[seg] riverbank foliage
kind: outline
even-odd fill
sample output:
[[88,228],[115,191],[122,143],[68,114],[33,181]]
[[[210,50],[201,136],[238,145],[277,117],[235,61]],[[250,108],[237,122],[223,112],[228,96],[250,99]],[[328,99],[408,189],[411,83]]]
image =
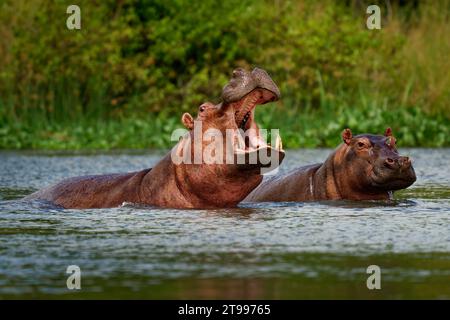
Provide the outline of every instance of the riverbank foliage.
[[267,70],[280,88],[283,97],[278,103],[258,107],[257,118],[263,128],[279,128],[286,147],[336,146],[342,129],[349,127],[356,133],[382,133],[387,125],[392,127],[401,146],[450,146],[450,1],[381,1],[382,30],[368,30],[365,26],[367,1],[273,1],[229,0],[225,1],[151,0],[96,1],[80,0],[82,30],[67,30],[66,25],[66,9],[71,1],[17,0],[3,0],[0,7],[0,149],[92,149],[169,147],[171,130],[181,127],[180,115],[187,111],[193,113],[203,101],[218,102],[222,86],[227,82],[234,68],[259,66]]

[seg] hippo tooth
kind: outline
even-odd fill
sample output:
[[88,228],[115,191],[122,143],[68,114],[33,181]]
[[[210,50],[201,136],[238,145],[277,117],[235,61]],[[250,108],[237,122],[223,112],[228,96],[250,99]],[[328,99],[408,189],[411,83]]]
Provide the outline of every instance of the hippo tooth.
[[281,145],[281,140],[279,135],[277,135],[275,145],[275,149],[277,150],[281,150],[282,146]]

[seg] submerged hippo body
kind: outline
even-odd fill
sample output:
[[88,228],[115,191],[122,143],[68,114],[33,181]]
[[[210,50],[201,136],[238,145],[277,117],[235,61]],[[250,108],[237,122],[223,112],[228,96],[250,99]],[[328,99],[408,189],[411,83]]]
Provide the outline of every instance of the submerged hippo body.
[[[217,105],[206,103],[200,106],[196,122],[190,114],[183,114],[182,123],[190,130],[168,154],[152,168],[132,173],[89,176],[70,178],[27,196],[25,200],[44,200],[66,208],[98,208],[115,207],[127,202],[173,208],[207,208],[236,206],[246,196],[262,181],[261,168],[267,166],[267,163],[262,163],[258,157],[256,162],[242,163],[211,163],[203,159],[198,163],[175,163],[172,156],[193,154],[196,146],[207,147],[207,142],[194,138],[194,125],[201,123],[202,133],[211,128],[223,136],[228,129],[238,132],[239,128],[245,131],[251,128],[257,128],[254,118],[255,106],[279,99],[279,89],[264,70],[255,68],[251,73],[240,69],[234,71],[232,80],[224,88],[222,96],[223,101]],[[246,157],[258,151],[265,151],[282,161],[285,153],[279,148],[275,149],[261,142],[256,134],[238,148],[235,144],[231,145],[231,154],[235,156],[237,151]]]
[[275,201],[273,202],[336,200],[342,199],[357,200],[373,200],[390,199],[393,191],[406,188],[415,182],[416,176],[410,159],[399,155],[395,146],[395,140],[389,127],[384,136],[380,135],[363,134],[353,137],[349,129],[344,130],[342,136],[344,142],[329,156],[325,162],[298,168],[283,175],[275,176],[259,185],[254,191],[248,195],[244,201],[252,202]]

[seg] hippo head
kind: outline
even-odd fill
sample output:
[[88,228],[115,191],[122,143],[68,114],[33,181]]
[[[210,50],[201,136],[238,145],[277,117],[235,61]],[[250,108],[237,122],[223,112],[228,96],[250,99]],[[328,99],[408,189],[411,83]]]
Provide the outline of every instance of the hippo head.
[[387,128],[384,135],[361,134],[354,137],[349,129],[345,129],[342,134],[343,141],[347,149],[345,160],[349,165],[350,169],[346,172],[348,180],[353,180],[353,185],[357,185],[362,189],[368,192],[383,192],[397,190],[406,188],[413,184],[416,180],[416,175],[409,157],[399,155],[396,146],[396,140],[392,134],[391,128]]
[[[222,95],[222,102],[216,105],[209,102],[203,103],[198,109],[196,120],[189,113],[185,113],[181,120],[190,133],[178,145],[178,150],[182,145],[183,153],[188,153],[190,159],[200,160],[191,164],[181,163],[178,168],[184,172],[185,179],[193,190],[200,185],[200,193],[204,188],[211,191],[202,195],[205,201],[220,206],[235,205],[240,201],[262,181],[261,168],[267,168],[272,169],[278,167],[284,157],[280,138],[278,136],[273,148],[261,135],[260,131],[254,119],[255,107],[279,99],[279,90],[268,74],[264,70],[256,68],[250,73],[242,69],[235,70],[229,83],[224,87]],[[204,150],[200,155],[194,153],[200,149]]]

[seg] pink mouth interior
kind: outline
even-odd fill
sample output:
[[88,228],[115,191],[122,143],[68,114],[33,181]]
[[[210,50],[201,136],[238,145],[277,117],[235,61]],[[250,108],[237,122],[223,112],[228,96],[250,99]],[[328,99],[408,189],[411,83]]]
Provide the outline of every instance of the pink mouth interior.
[[252,91],[240,100],[232,104],[235,111],[235,121],[238,128],[247,133],[245,137],[241,135],[244,140],[245,147],[243,149],[246,151],[252,151],[252,150],[269,146],[260,134],[259,129],[254,120],[255,110],[256,106],[262,104],[275,100],[276,98],[275,94],[270,91],[265,89],[257,88]]

